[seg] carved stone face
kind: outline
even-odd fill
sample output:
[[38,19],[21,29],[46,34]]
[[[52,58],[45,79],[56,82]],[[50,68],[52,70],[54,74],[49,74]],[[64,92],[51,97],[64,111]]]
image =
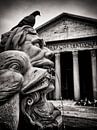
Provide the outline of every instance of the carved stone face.
[[[7,75],[8,75],[12,75],[10,73],[9,71],[8,74],[7,74],[6,70],[11,71],[14,73],[12,74],[17,73],[19,75],[21,75],[22,79],[22,87],[21,89],[22,93],[27,93],[30,89],[34,89],[30,91],[33,92],[34,92],[38,90],[41,90],[41,88],[45,88],[48,86],[48,83],[41,87],[41,84],[38,88],[36,87],[40,85],[36,85],[39,81],[40,84],[45,81],[49,82],[48,81],[51,77],[48,73],[46,69],[36,68],[38,67],[32,67],[32,65],[31,65],[29,57],[26,54],[26,53],[19,51],[5,51],[1,53],[0,52],[0,72],[2,72],[1,70],[5,70],[6,74],[5,77],[5,82],[7,82],[7,78],[6,80]],[[18,82],[18,75],[16,78]],[[4,78],[0,79],[3,80],[4,80]],[[2,73],[0,73],[1,76]],[[14,83],[14,80],[13,81]]]
[[[38,68],[32,67],[29,57],[23,52],[17,51],[5,51],[0,54],[0,95],[0,105],[2,102],[2,105],[0,107],[0,117],[3,117],[1,118],[0,119],[0,123],[5,122],[6,122],[6,128],[8,125],[11,130],[16,130],[19,120],[19,93],[25,97],[32,94],[37,92],[40,93],[40,91],[46,90],[51,81],[49,76],[48,75],[47,70]],[[37,99],[38,101],[38,98],[36,98],[35,100],[32,101],[36,102],[36,100]],[[25,109],[24,107],[23,110]],[[7,118],[6,116],[7,114]],[[6,92],[3,92],[4,91]]]
[[31,64],[36,67],[41,67],[48,66],[52,67],[54,64],[50,59],[49,61],[50,56],[51,58],[53,54],[54,53],[45,47],[44,46],[45,44],[42,38],[41,40],[37,35],[38,34],[34,35],[28,34],[27,33],[26,40],[22,46],[21,45],[21,50],[27,53],[29,56],[31,60]]
[[[21,111],[25,117],[21,118],[22,120],[26,118],[29,120],[30,124],[35,125],[35,123],[39,126],[43,124],[43,125],[47,125],[43,122],[46,120],[48,120],[48,122],[51,126],[51,120],[53,125],[54,123],[53,121],[57,122],[54,119],[58,116],[56,115],[60,115],[60,112],[55,109],[55,111],[54,112],[54,107],[52,104],[48,103],[46,98],[46,94],[54,89],[53,80],[52,81],[52,76],[48,73],[47,68],[50,68],[54,66],[54,63],[50,60],[48,59],[53,55],[52,51],[51,51],[45,47],[45,45],[44,40],[39,38],[35,30],[31,28],[24,26],[26,27],[20,28],[17,30],[13,30],[12,35],[11,35],[6,43],[7,44],[5,48],[5,50],[9,50],[8,51],[2,52],[0,55],[0,62],[1,60],[0,66],[0,70],[2,70],[7,69],[7,70],[12,72],[13,74],[16,73],[21,75],[22,79],[19,85],[20,85],[20,92],[17,92],[20,93],[21,97],[19,98],[19,94],[17,100],[19,105],[19,99],[20,99],[20,103]],[[16,130],[18,124],[19,118],[16,118],[17,125],[14,123],[16,122],[10,123],[8,120],[7,123],[11,128],[11,130]],[[38,119],[37,116],[35,114],[34,108],[36,111],[37,109]],[[19,110],[19,108],[16,115],[16,112],[14,116],[19,115]],[[41,124],[40,117],[40,115],[43,120]],[[9,85],[13,87],[14,86],[12,83]],[[13,100],[15,98],[11,98],[13,102]],[[6,108],[9,110],[10,108],[11,107]],[[11,115],[14,115],[14,114],[13,114],[10,112]],[[10,51],[10,49],[12,50],[14,51]],[[19,84],[15,85],[18,86],[18,85]],[[6,114],[2,115],[5,116],[5,115]],[[13,126],[11,125],[12,123],[13,125]]]
[[[45,44],[44,40],[39,37],[35,29],[31,28],[31,26],[26,25],[24,26],[23,27],[14,29],[14,30],[7,34],[5,33],[3,37],[5,38],[2,38],[1,45],[5,51],[10,50],[17,50],[25,52],[29,57],[30,59],[31,64],[36,67],[42,68],[46,68],[50,67],[50,68],[54,66],[54,63],[49,59],[54,55],[53,52],[46,47]],[[4,40],[5,39],[7,40]]]

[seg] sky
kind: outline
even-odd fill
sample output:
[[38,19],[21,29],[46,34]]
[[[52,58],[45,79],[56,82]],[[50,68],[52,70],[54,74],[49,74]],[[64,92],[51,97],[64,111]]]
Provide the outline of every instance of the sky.
[[1,34],[6,32],[8,31],[14,26],[18,24],[18,22],[26,16],[32,13],[33,11],[38,10],[41,12],[41,16],[37,16],[36,19],[35,28],[43,24],[49,20],[55,17],[64,12],[67,13],[75,14],[77,15],[84,16],[88,17],[95,18],[97,19],[97,0],[0,0],[0,37],[1,35]]

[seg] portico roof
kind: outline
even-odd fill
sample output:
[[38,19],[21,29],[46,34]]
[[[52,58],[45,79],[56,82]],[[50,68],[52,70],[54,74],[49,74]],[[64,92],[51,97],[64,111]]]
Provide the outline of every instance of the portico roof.
[[83,16],[73,14],[62,12],[64,13],[62,13],[59,15],[55,17],[48,21],[36,28],[37,31],[39,31],[43,28],[44,28],[53,23],[59,20],[64,17],[66,17],[73,18],[79,20],[77,19],[82,20],[86,22],[91,23],[95,25],[97,25],[97,19]]

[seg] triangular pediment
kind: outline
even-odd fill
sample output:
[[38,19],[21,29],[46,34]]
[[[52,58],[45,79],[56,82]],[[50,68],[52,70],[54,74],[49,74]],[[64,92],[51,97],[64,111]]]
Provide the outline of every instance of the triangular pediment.
[[46,23],[37,28],[37,31],[40,36],[41,37],[46,41],[53,41],[69,39],[81,38],[86,37],[97,36],[97,20],[95,19],[88,18],[80,16],[73,15],[71,14],[63,13],[58,16],[52,19]]

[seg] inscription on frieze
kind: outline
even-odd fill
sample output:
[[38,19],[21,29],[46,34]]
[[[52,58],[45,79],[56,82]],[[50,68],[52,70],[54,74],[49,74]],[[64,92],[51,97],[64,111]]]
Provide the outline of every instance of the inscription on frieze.
[[48,48],[54,51],[64,51],[66,49],[70,50],[68,49],[72,50],[77,49],[79,50],[84,49],[92,49],[92,48],[96,49],[97,47],[97,41],[80,41],[70,42],[66,41],[68,42],[64,41],[63,42],[59,43],[61,42],[57,43],[53,43],[47,44]]

